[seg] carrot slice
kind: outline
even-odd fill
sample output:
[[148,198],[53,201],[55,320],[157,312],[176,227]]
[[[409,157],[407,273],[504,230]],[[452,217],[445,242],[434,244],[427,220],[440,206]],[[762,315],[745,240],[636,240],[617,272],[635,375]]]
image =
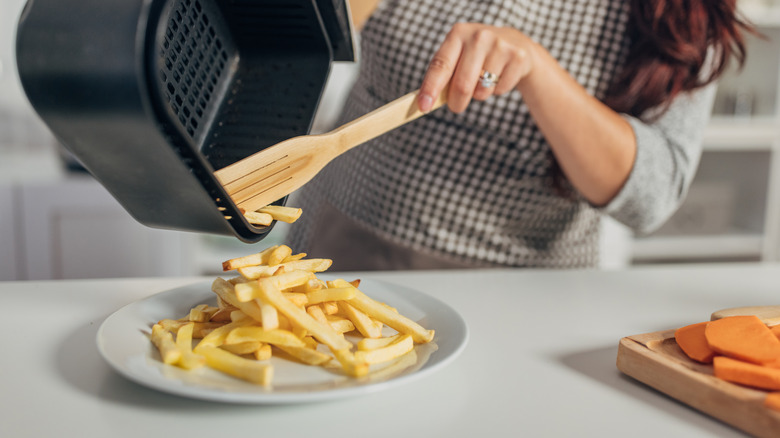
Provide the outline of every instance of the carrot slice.
[[705,336],[710,348],[717,353],[737,359],[758,364],[763,364],[780,360],[780,341],[764,323],[756,315],[748,315],[744,316],[732,316],[709,322],[705,328]]
[[780,369],[771,368],[739,360],[724,356],[716,356],[713,360],[713,366],[714,376],[730,382],[767,390],[780,391]]
[[773,410],[780,411],[780,392],[774,392],[767,394],[767,395],[764,401],[764,406]]
[[698,362],[705,363],[711,363],[713,358],[716,353],[709,345],[705,336],[705,329],[710,320],[698,323],[679,328],[675,332],[675,339],[678,345],[689,358]]
[[769,327],[771,332],[779,339],[780,339],[780,325],[776,325]]

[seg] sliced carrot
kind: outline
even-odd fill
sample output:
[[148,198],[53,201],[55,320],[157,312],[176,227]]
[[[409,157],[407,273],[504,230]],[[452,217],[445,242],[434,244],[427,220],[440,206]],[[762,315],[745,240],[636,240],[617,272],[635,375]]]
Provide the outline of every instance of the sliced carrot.
[[773,410],[780,411],[780,392],[770,392],[766,397],[764,401],[764,406]]
[[771,368],[723,356],[716,356],[713,360],[713,369],[715,377],[734,383],[767,390],[780,391],[780,369]]
[[705,336],[705,331],[706,325],[711,321],[706,321],[679,328],[675,332],[675,339],[678,345],[690,359],[703,363],[711,363],[713,358],[716,353],[709,345]]
[[737,359],[758,364],[763,364],[780,360],[780,341],[764,323],[756,315],[748,315],[744,316],[732,316],[709,322],[705,328],[705,336],[710,348],[717,353]]
[[780,339],[780,325],[775,325],[771,327],[769,327],[771,332],[777,337]]

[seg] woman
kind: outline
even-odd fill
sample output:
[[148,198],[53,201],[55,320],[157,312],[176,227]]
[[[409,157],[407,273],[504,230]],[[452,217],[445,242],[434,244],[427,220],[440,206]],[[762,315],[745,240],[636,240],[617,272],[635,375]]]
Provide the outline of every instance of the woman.
[[351,270],[522,266],[529,267],[592,267],[598,265],[598,235],[600,216],[607,214],[641,234],[657,229],[682,202],[698,164],[702,131],[708,121],[717,79],[731,59],[744,62],[743,31],[750,28],[736,17],[734,0],[602,0],[552,1],[386,0],[379,3],[362,29],[360,73],[346,104],[343,121],[348,121],[419,87],[418,106],[425,112],[448,83],[448,110],[438,110],[343,155],[301,190],[297,203],[306,211],[300,223],[291,228],[291,243],[295,249],[334,260],[333,269]]

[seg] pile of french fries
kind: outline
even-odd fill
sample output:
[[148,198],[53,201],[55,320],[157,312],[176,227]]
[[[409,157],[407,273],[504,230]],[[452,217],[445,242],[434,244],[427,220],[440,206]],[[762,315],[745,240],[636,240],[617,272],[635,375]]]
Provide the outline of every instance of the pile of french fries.
[[190,370],[206,366],[247,381],[266,386],[272,384],[273,368],[268,359],[275,355],[309,365],[327,367],[354,377],[367,376],[372,365],[384,364],[412,352],[415,345],[433,341],[434,332],[409,319],[387,304],[376,301],[359,290],[359,280],[349,282],[342,279],[324,281],[315,275],[327,270],[333,261],[326,259],[307,259],[305,254],[295,254],[287,245],[276,245],[256,254],[229,260],[223,263],[223,271],[237,271],[238,275],[228,279],[216,278],[211,287],[217,298],[217,306],[201,304],[192,308],[187,315],[179,319],[162,319],[152,326],[150,339],[157,348],[164,363]]

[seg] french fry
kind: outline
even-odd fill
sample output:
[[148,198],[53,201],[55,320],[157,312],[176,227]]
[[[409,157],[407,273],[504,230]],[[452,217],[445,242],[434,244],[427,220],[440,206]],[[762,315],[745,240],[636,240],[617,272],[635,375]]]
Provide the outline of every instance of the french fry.
[[301,338],[308,336],[308,332],[307,329],[299,325],[293,324],[291,324],[291,330],[296,337]]
[[292,254],[284,259],[281,263],[286,263],[303,259],[308,255],[305,253],[300,253],[298,254]]
[[189,322],[185,320],[163,319],[156,323],[161,326],[164,330],[169,331],[175,334],[179,328],[188,323]]
[[233,277],[227,280],[230,284],[234,286],[238,284],[245,283],[249,281],[251,281],[241,276],[236,276],[238,277]]
[[302,307],[306,306],[309,302],[307,295],[303,293],[293,292],[283,292],[283,296],[297,306]]
[[[356,292],[356,296],[348,301],[349,304],[362,311],[371,317],[383,323],[399,332],[410,334],[416,343],[426,343],[432,341],[435,333],[434,330],[427,330],[417,323],[374,300],[362,293],[359,289],[355,288]],[[343,280],[335,280],[335,286],[350,284]]]
[[276,265],[262,265],[241,267],[236,270],[244,277],[251,280],[255,280],[260,278],[273,276],[280,268],[284,268],[285,272],[298,270],[302,271],[317,272],[325,272],[332,264],[332,259],[307,259],[305,260],[300,260],[284,261]]
[[399,313],[397,309],[391,306],[386,303],[382,302],[377,302],[389,310],[395,313]]
[[221,297],[217,295],[217,306],[218,306],[220,310],[222,310],[228,307],[232,307],[229,304],[224,301]]
[[322,323],[328,323],[326,316],[322,309],[320,305],[311,305],[306,308],[306,312],[310,315],[316,320]]
[[178,348],[183,351],[189,350],[193,349],[192,348],[194,322],[189,322],[178,329],[177,333],[175,343]]
[[346,301],[337,302],[340,313],[350,320],[362,335],[367,338],[379,338],[382,334],[381,326],[377,325],[370,317],[363,312],[357,309]]
[[247,302],[259,297],[260,284],[272,284],[277,290],[282,290],[302,284],[310,279],[315,274],[305,271],[292,271],[270,277],[263,278],[255,282],[248,282],[235,285],[234,290],[236,299],[240,302]]
[[269,277],[277,273],[280,268],[285,268],[285,264],[281,264],[276,266],[261,265],[253,266],[249,266],[238,268],[237,270],[240,275],[246,279],[251,280],[255,280],[264,277]]
[[352,352],[348,349],[332,350],[334,355],[340,364],[344,372],[348,375],[355,377],[362,377],[368,374],[370,366],[367,362],[358,360]]
[[304,336],[302,339],[307,348],[316,349],[318,348],[319,343],[311,336]]
[[228,260],[222,263],[223,272],[237,269],[241,267],[267,264],[268,256],[280,245],[274,245],[258,253]]
[[292,254],[292,251],[290,247],[286,245],[281,245],[275,249],[268,255],[268,259],[265,263],[270,266],[275,266],[280,264],[284,259]]
[[272,349],[270,344],[263,344],[258,348],[253,353],[255,360],[261,361],[270,359],[272,356]]
[[221,278],[217,277],[212,284],[212,290],[227,303],[237,308],[242,312],[259,322],[262,323],[262,311],[256,301],[253,300],[244,302],[238,300],[235,293],[235,287],[232,283]]
[[323,311],[326,315],[330,315],[337,314],[339,311],[337,303],[333,302],[324,302],[320,304],[323,310]]
[[239,310],[236,307],[229,305],[222,307],[210,317],[210,322],[231,322],[230,316],[232,311]]
[[257,341],[274,345],[282,345],[302,347],[305,345],[301,339],[289,331],[277,329],[267,330],[261,327],[253,326],[244,326],[235,328],[228,333],[224,341],[225,344],[232,344],[250,341]]
[[278,345],[277,348],[306,364],[311,365],[322,365],[332,360],[332,356],[310,348],[305,346],[299,347],[284,346]]
[[212,368],[238,378],[257,384],[265,386],[270,386],[273,375],[273,368],[270,364],[242,357],[231,353],[220,348],[209,346],[202,349],[202,355],[205,356],[207,365]]
[[170,331],[165,330],[160,324],[153,324],[150,339],[157,348],[160,354],[163,363],[172,365],[178,362],[181,357],[181,351],[176,344]]
[[279,326],[278,328],[283,330],[294,331],[293,329],[293,325],[286,316],[285,316],[277,311],[279,322]]
[[249,223],[253,225],[270,226],[273,220],[273,216],[267,213],[255,212],[245,212],[244,216]]
[[293,223],[301,216],[302,212],[302,208],[297,208],[282,206],[273,205],[269,205],[256,210],[261,213],[265,213],[270,215],[276,220],[288,223]]
[[326,316],[327,319],[330,326],[339,333],[346,333],[355,330],[355,325],[348,319],[340,317],[334,316]]
[[259,349],[264,345],[261,341],[246,341],[245,342],[231,343],[223,343],[220,348],[237,355],[243,355],[252,354]]
[[192,349],[193,331],[196,322],[191,322],[179,328],[175,341],[178,348],[181,352],[181,356],[177,364],[182,368],[190,370],[199,368],[204,366],[206,362],[204,357],[194,353]]
[[315,277],[303,284],[295,287],[289,288],[287,292],[294,293],[308,293],[328,286],[321,280]]
[[318,322],[302,309],[286,299],[275,283],[267,279],[258,280],[260,298],[276,307],[278,311],[286,316],[293,324],[305,329],[315,337],[320,342],[328,346],[332,351],[341,350],[351,350],[352,344],[328,325]]
[[210,321],[211,317],[220,309],[217,307],[213,307],[205,304],[201,304],[191,309],[188,317],[189,321],[196,322],[205,322]]
[[351,286],[347,287],[323,288],[306,294],[308,300],[308,304],[316,304],[334,301],[348,300],[355,297],[357,289]]
[[198,354],[202,354],[202,349],[209,347],[218,347],[224,344],[226,338],[233,329],[245,326],[253,323],[252,319],[247,318],[232,322],[214,330],[198,342],[193,351]]
[[403,334],[398,334],[386,337],[374,338],[365,338],[358,341],[357,346],[357,350],[373,350],[379,348],[385,347],[397,341]]
[[204,323],[194,323],[193,335],[193,339],[202,339],[214,330],[226,324],[222,322],[208,322]]
[[242,311],[240,310],[235,310],[230,313],[230,321],[233,322],[237,322],[249,319],[253,320],[256,322],[258,322]]
[[389,361],[413,350],[414,344],[412,336],[407,334],[402,336],[392,343],[387,346],[371,350],[359,350],[354,354],[357,361],[365,362],[370,365]]
[[[193,338],[201,338],[214,329],[224,325],[224,323],[220,321],[210,321],[206,322],[193,322],[194,326],[193,331]],[[158,322],[165,330],[169,331],[173,334],[177,333],[179,329],[191,321],[181,320],[163,319]]]
[[279,327],[279,320],[278,313],[275,307],[259,299],[255,299],[255,301],[259,307],[261,311],[261,324],[263,328],[267,330],[278,329]]
[[201,339],[206,336],[215,329],[226,324],[222,322],[205,322],[203,323],[194,323],[193,334],[193,339]]

